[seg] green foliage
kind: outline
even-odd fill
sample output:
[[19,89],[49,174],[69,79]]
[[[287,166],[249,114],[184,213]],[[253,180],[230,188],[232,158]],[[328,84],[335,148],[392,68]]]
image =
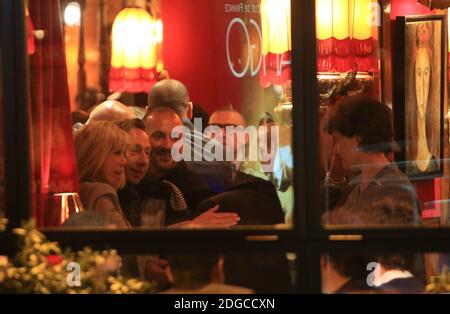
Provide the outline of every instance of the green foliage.
[[[6,256],[0,256],[0,293],[70,293],[74,294],[85,293],[148,293],[152,291],[154,284],[124,277],[118,274],[121,264],[121,259],[115,250],[96,251],[86,246],[82,251],[75,252],[68,249],[63,252],[57,242],[48,241],[44,235],[36,229],[32,220],[13,230],[19,239],[19,251],[11,262]],[[70,262],[77,262],[80,267],[79,279],[81,285],[70,287],[66,280],[73,270],[67,267]],[[0,218],[0,232],[5,230],[7,221]]]

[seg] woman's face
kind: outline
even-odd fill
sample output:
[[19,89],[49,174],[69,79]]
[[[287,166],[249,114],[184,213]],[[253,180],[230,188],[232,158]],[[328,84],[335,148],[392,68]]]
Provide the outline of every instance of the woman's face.
[[430,73],[431,67],[429,55],[426,48],[419,48],[417,52],[415,66],[415,77],[416,97],[418,108],[419,116],[422,120],[425,117],[427,106],[429,94],[430,80]]
[[125,170],[126,162],[125,153],[125,149],[121,148],[114,148],[107,156],[101,169],[100,174],[98,180],[105,183],[109,184],[116,190],[118,190],[125,179]]

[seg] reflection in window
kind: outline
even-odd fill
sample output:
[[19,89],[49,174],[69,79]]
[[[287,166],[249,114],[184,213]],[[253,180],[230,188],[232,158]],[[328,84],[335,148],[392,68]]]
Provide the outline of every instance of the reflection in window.
[[[293,207],[293,178],[290,1],[248,0],[239,2],[202,0],[203,5],[193,5],[189,1],[135,2],[138,7],[131,10],[116,1],[86,2],[77,7],[80,17],[79,22],[62,24],[61,12],[70,9],[50,1],[30,1],[28,9],[34,36],[34,50],[29,54],[33,141],[34,215],[39,226],[102,227],[182,227],[194,225],[204,227],[227,228],[235,226],[292,226]],[[140,59],[142,45],[133,43],[143,34],[128,27],[136,15],[147,17],[141,26],[154,36],[146,39],[151,47],[150,59]],[[189,22],[191,13],[203,17],[194,24]],[[128,56],[125,63],[119,63],[121,54]]]
[[393,137],[395,133],[391,108],[369,96],[348,96],[342,99],[335,105],[328,107],[326,115],[322,117],[322,149],[326,152],[324,162],[328,166],[322,186],[324,205],[327,212],[322,218],[324,223],[330,224],[363,225],[425,225],[435,226],[447,224],[448,203],[445,198],[448,193],[445,189],[446,178],[418,178],[407,176],[404,171],[405,162],[395,162],[400,147]]
[[30,128],[33,132],[31,137],[32,179],[33,215],[38,226],[56,226],[60,224],[61,208],[56,208],[56,202],[60,199],[52,195],[60,193],[72,193],[78,191],[78,176],[75,161],[75,155],[71,128],[69,92],[67,82],[67,76],[66,61],[64,57],[64,41],[59,3],[54,1],[29,1],[28,6],[29,14],[34,30],[34,50],[29,50],[30,104],[31,121]]
[[416,254],[406,253],[382,253],[376,254],[335,252],[321,256],[322,293],[349,294],[408,294],[431,293],[443,293],[448,292],[447,282],[449,258],[449,254],[437,253]]
[[400,171],[396,164],[389,160],[389,156],[395,149],[391,108],[367,96],[360,95],[346,98],[339,103],[335,111],[328,120],[327,131],[332,137],[333,143],[332,170],[334,175],[340,172],[341,177],[352,176],[348,179],[342,179],[339,185],[329,175],[327,183],[324,187],[328,193],[328,206],[333,209],[328,215],[329,223],[366,224],[411,224],[419,222],[420,205],[415,190],[406,175]]
[[[378,1],[353,1],[349,0],[335,1],[316,1],[317,56],[318,82],[320,101],[320,129],[322,176],[322,198],[325,215],[321,217],[324,224],[369,225],[412,225],[433,226],[446,225],[448,217],[448,180],[446,176],[438,175],[432,165],[439,164],[441,170],[447,167],[446,159],[428,163],[432,158],[423,154],[425,162],[430,168],[419,176],[409,169],[416,163],[408,158],[405,163],[403,156],[418,139],[407,135],[407,140],[398,140],[407,129],[402,129],[400,125],[410,124],[404,114],[393,114],[399,112],[399,104],[393,103],[388,91],[382,93],[380,84],[381,62],[379,51],[381,45],[376,14],[381,9]],[[425,49],[430,43],[423,40],[432,41],[427,23],[411,23],[406,26],[409,36],[406,43],[404,60],[408,60],[412,51],[422,52],[414,43]],[[447,142],[440,137],[431,139],[419,138],[424,143],[439,143],[433,146],[433,151]],[[430,131],[442,129],[441,122],[435,121],[433,125],[422,129],[424,135]],[[399,78],[385,69],[384,79],[390,84]],[[407,70],[408,82],[413,84],[414,76],[409,75],[414,66]],[[419,41],[414,40],[416,32],[422,34]],[[419,97],[407,92],[406,99]],[[385,33],[388,39],[392,34],[388,28]],[[439,58],[434,58],[438,68]],[[378,102],[383,97],[387,103]],[[414,13],[404,11],[405,15]],[[406,106],[406,112],[412,111]]]
[[[293,281],[290,270],[295,274],[295,265],[290,265],[284,253],[263,253],[258,252],[250,254],[242,254],[230,253],[222,254],[204,253],[192,255],[184,254],[175,254],[143,256],[128,256],[129,260],[136,259],[139,270],[147,280],[154,280],[159,293],[197,293],[201,294],[222,293],[228,294],[233,293],[243,294],[264,293],[289,293],[293,291]],[[267,274],[261,277],[261,273]]]
[[[1,127],[0,132],[0,218],[4,218],[6,214],[5,211],[5,200],[4,196],[5,190],[5,184],[4,177],[5,173],[4,162],[3,133],[3,129]],[[3,73],[2,60],[2,49],[0,49],[0,121],[3,120],[3,82],[2,77]],[[1,36],[0,41],[1,43]]]

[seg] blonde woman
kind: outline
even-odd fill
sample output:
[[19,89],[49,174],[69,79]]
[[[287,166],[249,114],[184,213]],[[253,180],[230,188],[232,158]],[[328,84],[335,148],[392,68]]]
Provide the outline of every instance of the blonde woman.
[[89,123],[79,130],[75,137],[76,153],[78,169],[80,178],[80,197],[82,202],[86,209],[103,213],[111,219],[117,227],[129,227],[130,225],[123,212],[120,206],[116,191],[125,185],[125,169],[126,161],[125,154],[129,144],[128,134],[113,122],[100,121]]

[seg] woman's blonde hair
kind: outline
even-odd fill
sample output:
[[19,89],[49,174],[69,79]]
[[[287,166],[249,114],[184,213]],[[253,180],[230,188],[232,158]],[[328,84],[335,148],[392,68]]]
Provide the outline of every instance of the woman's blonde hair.
[[[76,133],[75,139],[77,163],[79,174],[81,180],[95,180],[99,175],[102,167],[109,153],[117,149],[122,149],[125,151],[129,146],[129,138],[127,133],[119,127],[116,123],[107,121],[99,121],[97,122],[91,122],[87,124]],[[125,175],[119,187],[120,189],[125,185]]]

